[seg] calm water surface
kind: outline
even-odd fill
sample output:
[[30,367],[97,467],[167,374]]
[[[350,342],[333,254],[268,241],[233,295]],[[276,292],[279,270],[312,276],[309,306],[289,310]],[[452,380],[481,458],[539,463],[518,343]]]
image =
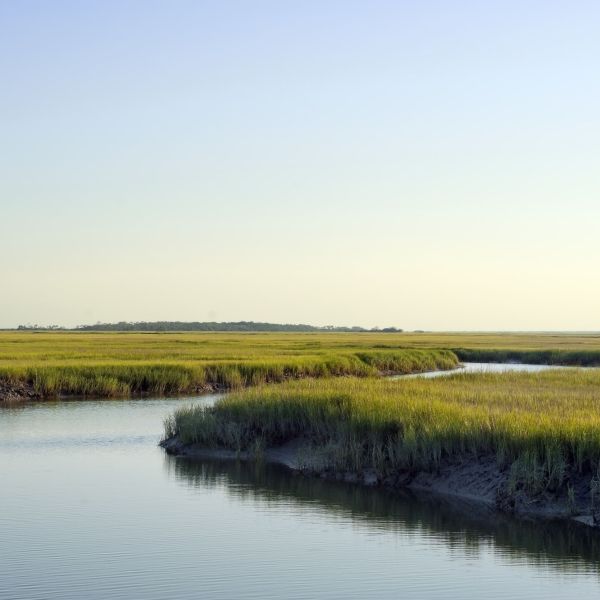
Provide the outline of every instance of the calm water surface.
[[[526,598],[555,599],[600,597],[600,535],[576,526],[520,523],[427,497],[422,498],[303,478],[276,467],[221,462],[196,462],[168,457],[157,446],[164,418],[176,407],[193,400],[159,400],[60,402],[0,409],[0,599],[110,599],[357,598],[464,599]],[[211,402],[210,396],[192,401]]]
[[[519,363],[488,363],[482,362],[478,363],[470,362],[461,363],[461,368],[454,369],[447,371],[433,371],[408,375],[400,375],[392,377],[394,379],[400,379],[418,377],[424,377],[428,378],[439,377],[444,377],[456,373],[492,373],[515,372],[538,372],[548,370],[583,368],[581,367],[576,367],[553,365],[527,364]],[[582,367],[586,370],[590,367]]]

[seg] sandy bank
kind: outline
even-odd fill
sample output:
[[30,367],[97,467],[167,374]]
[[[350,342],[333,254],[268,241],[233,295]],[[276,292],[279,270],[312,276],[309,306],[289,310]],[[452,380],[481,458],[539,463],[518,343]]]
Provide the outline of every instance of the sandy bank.
[[600,510],[591,508],[590,485],[591,477],[570,473],[571,493],[546,491],[534,496],[529,495],[522,489],[510,490],[510,474],[508,469],[500,469],[494,457],[467,458],[442,464],[437,472],[403,471],[383,475],[370,468],[361,472],[337,471],[329,464],[324,450],[312,447],[306,440],[298,439],[279,447],[267,448],[256,453],[235,451],[226,449],[211,449],[192,444],[184,444],[175,437],[164,441],[160,445],[171,455],[203,459],[263,460],[283,465],[304,475],[392,489],[406,489],[454,498],[470,503],[475,503],[496,511],[530,519],[567,519],[595,527],[600,527]]

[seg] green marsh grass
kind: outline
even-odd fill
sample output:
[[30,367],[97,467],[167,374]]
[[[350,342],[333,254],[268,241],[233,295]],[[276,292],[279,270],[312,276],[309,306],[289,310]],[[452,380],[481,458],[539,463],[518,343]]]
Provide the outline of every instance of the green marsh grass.
[[166,424],[166,437],[177,435],[183,442],[239,450],[247,449],[259,439],[269,447],[300,437],[306,438],[318,447],[331,449],[331,460],[336,468],[355,470],[374,468],[383,474],[401,469],[436,470],[444,460],[466,457],[494,456],[501,467],[510,469],[513,486],[522,485],[532,491],[560,488],[571,469],[581,473],[597,473],[600,463],[600,371],[556,370],[537,373],[454,374],[441,378],[416,378],[397,380],[353,378],[297,381],[248,389],[225,397],[209,408],[193,407],[179,410]]
[[0,379],[26,381],[43,395],[68,394],[96,396],[126,396],[134,394],[166,394],[191,393],[212,387],[231,389],[296,378],[352,375],[361,377],[395,372],[403,373],[452,368],[459,360],[536,362],[556,364],[600,364],[600,334],[392,333],[144,333],[24,332],[0,331]]
[[0,380],[25,381],[43,396],[76,395],[115,397],[142,394],[160,395],[190,393],[212,389],[234,389],[293,379],[346,376],[369,377],[391,372],[410,373],[453,368],[459,364],[456,356],[448,350],[430,349],[377,349],[377,337],[366,340],[356,335],[329,339],[328,335],[294,334],[113,334],[49,333],[38,334],[30,333],[0,333]]

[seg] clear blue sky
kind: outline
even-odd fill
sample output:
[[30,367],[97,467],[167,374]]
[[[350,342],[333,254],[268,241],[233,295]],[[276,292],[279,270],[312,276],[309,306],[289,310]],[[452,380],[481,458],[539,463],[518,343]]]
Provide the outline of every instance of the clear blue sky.
[[0,2],[0,135],[0,328],[28,322],[67,324],[121,320],[258,320],[435,329],[600,329],[600,76],[600,2],[352,2],[174,1]]

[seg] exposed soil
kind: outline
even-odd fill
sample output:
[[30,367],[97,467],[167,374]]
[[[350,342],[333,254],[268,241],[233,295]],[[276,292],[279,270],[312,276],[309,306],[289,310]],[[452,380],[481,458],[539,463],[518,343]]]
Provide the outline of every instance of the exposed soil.
[[0,380],[0,402],[6,402],[6,403],[40,399],[41,395],[35,391],[32,385],[21,381],[16,381]]
[[[0,379],[0,402],[15,403],[30,400],[71,399],[80,399],[86,397],[79,394],[43,394],[34,390],[32,385],[22,381],[10,381]],[[187,395],[223,393],[228,389],[220,384],[213,384],[207,383],[193,388],[185,392],[169,394],[174,396],[181,395]],[[157,392],[138,391],[123,397],[127,398],[148,397],[157,397]],[[113,398],[113,396],[101,396],[99,398]],[[95,400],[100,396],[90,397]],[[124,396],[116,396],[120,398]]]
[[493,457],[466,458],[442,464],[437,472],[414,471],[400,471],[384,476],[371,469],[360,472],[339,471],[328,465],[323,452],[310,446],[306,440],[294,440],[280,447],[264,449],[258,453],[240,452],[224,449],[210,449],[191,444],[184,444],[175,437],[160,443],[168,454],[200,459],[205,458],[249,460],[264,460],[284,465],[307,476],[346,481],[358,484],[396,489],[407,488],[417,492],[426,492],[482,504],[497,511],[523,518],[548,519],[572,519],[589,526],[600,527],[600,509],[593,510],[590,489],[591,475],[568,473],[570,494],[565,485],[559,490],[546,490],[535,495],[528,494],[521,488],[511,489],[509,483],[509,470],[500,468]]

